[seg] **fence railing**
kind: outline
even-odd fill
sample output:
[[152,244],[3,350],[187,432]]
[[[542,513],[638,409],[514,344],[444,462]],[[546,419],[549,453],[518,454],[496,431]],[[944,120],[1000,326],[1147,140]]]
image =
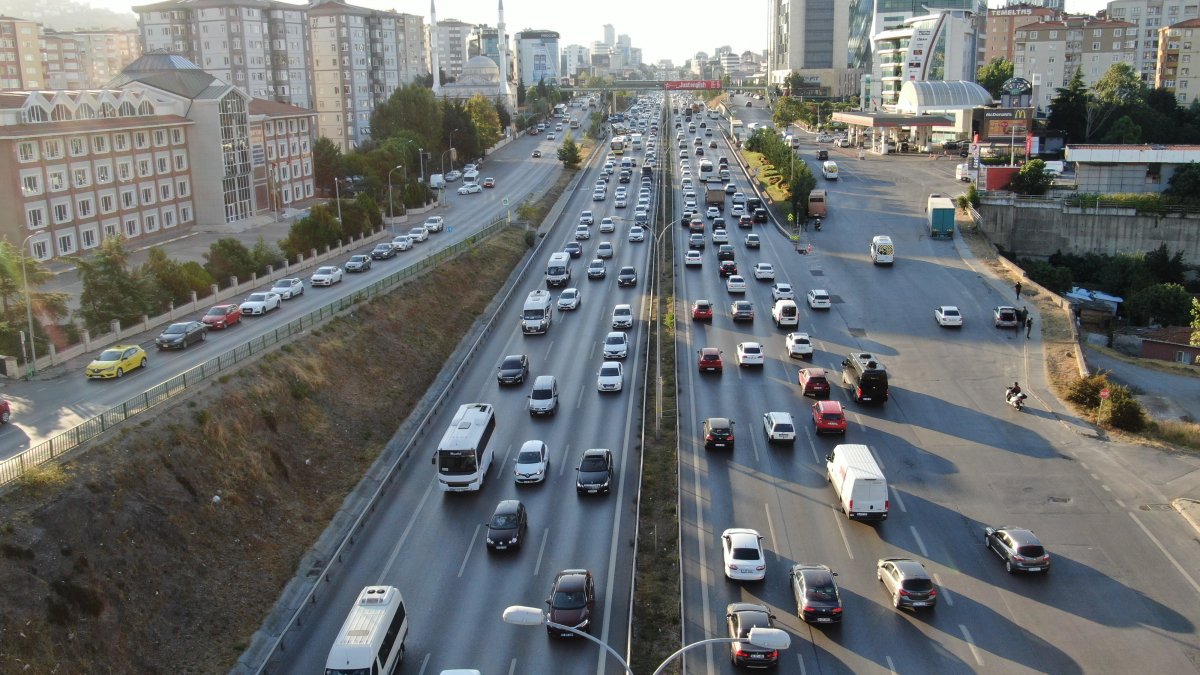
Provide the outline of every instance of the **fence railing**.
[[432,253],[414,264],[388,275],[361,289],[321,307],[270,332],[252,339],[143,392],[79,424],[0,463],[0,487],[22,477],[30,470],[57,458],[110,429],[181,394],[189,387],[209,379],[295,335],[357,304],[382,294],[474,246],[479,241],[507,227],[507,215],[501,215],[470,237]]

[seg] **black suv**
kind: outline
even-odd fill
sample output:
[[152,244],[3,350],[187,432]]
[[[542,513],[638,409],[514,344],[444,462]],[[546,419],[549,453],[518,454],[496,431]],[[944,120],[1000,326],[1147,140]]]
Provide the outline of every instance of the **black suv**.
[[703,423],[704,444],[705,450],[724,449],[733,450],[735,446],[735,441],[733,428],[735,423],[727,418],[718,418],[714,417],[705,419]]
[[843,383],[851,388],[854,402],[885,402],[888,397],[888,377],[885,368],[870,353],[860,352],[850,353],[842,363],[843,369],[842,377]]
[[589,449],[584,452],[577,470],[577,494],[595,494],[599,493],[608,494],[610,490],[613,474],[613,459],[611,449]]

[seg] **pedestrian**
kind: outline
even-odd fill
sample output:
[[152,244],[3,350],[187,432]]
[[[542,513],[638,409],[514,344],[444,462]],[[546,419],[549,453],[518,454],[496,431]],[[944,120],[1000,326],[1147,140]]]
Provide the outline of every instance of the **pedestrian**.
[[1030,339],[1033,323],[1032,317],[1027,317],[1025,322],[1025,326],[1027,331],[1027,339]]
[[1020,298],[1022,289],[1022,285],[1020,281],[1017,281],[1014,286],[1016,298],[1019,302]]

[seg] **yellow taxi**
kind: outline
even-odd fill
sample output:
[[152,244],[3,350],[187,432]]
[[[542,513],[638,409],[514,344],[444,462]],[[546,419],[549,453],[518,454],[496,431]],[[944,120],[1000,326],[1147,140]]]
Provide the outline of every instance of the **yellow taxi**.
[[86,375],[88,379],[98,379],[121,378],[125,373],[137,368],[143,368],[147,365],[148,359],[147,354],[143,348],[137,345],[115,345],[106,349],[89,364],[86,369]]

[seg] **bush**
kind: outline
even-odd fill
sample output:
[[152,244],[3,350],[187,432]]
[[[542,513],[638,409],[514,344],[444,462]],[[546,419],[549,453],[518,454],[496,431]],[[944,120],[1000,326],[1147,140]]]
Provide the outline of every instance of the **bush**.
[[1077,379],[1067,385],[1067,399],[1071,402],[1086,408],[1097,408],[1100,403],[1100,391],[1105,388],[1111,388],[1111,384],[1108,379],[1107,372],[1100,372],[1085,378]]
[[1111,385],[1109,399],[1100,406],[1097,420],[1102,424],[1126,431],[1135,432],[1143,430],[1146,426],[1147,421],[1144,411],[1127,387],[1120,385]]
[[1069,291],[1073,284],[1071,270],[1065,267],[1056,266],[1043,261],[1023,260],[1018,262],[1029,277],[1052,292],[1059,293]]

